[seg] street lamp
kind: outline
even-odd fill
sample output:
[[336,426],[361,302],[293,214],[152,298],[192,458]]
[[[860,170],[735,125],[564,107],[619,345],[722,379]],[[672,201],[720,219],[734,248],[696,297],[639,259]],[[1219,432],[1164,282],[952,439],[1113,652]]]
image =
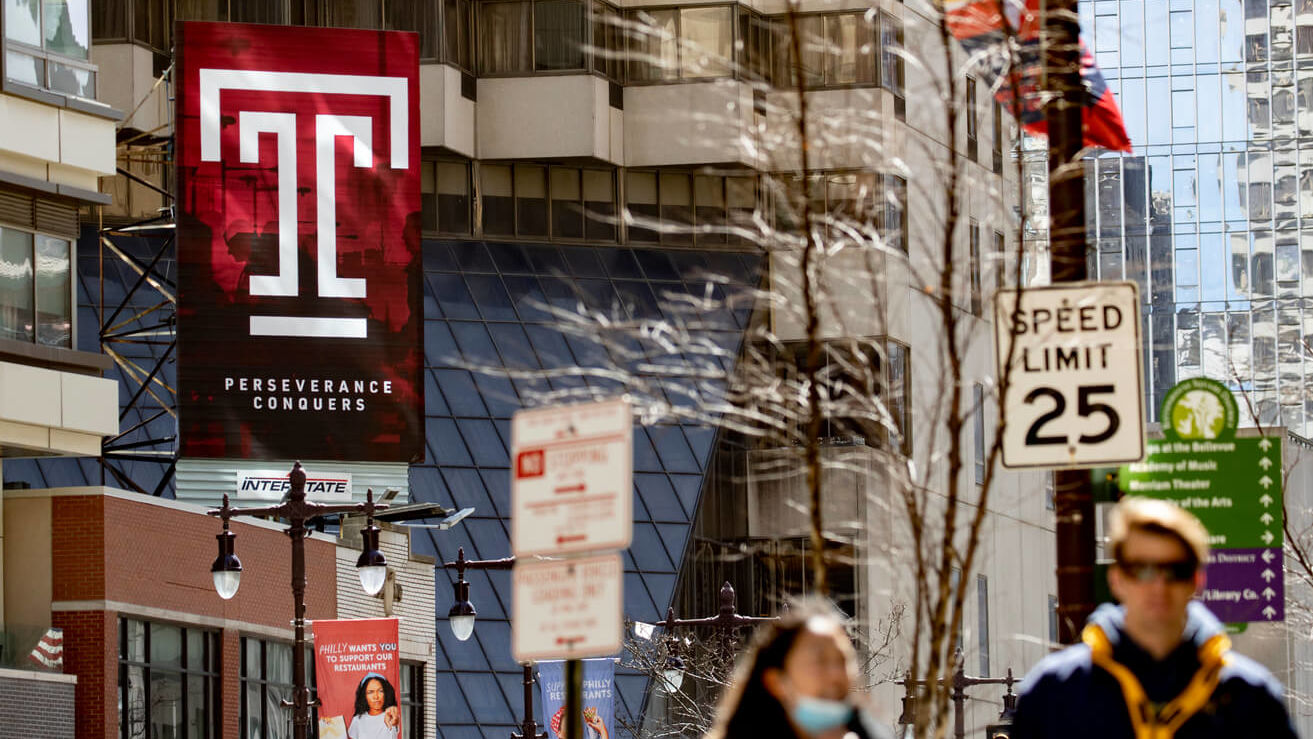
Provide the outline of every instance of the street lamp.
[[[457,579],[453,584],[454,603],[448,614],[450,627],[457,640],[466,641],[472,636],[477,612],[469,597],[469,583],[465,578],[465,569],[490,570],[511,570],[516,560],[515,556],[490,560],[466,560],[463,547],[459,547],[456,561],[442,563],[445,569],[456,569]],[[523,672],[523,716],[519,733],[511,733],[512,739],[546,739],[547,733],[538,731],[538,726],[533,717],[533,689],[534,679],[531,662],[522,664]]]
[[274,517],[288,520],[286,532],[291,541],[292,571],[291,583],[294,602],[293,701],[283,701],[282,706],[293,708],[293,739],[307,739],[311,704],[305,677],[305,602],[306,577],[304,539],[311,533],[305,524],[314,518],[343,513],[364,513],[368,520],[362,532],[362,552],[357,564],[362,587],[371,596],[380,591],[386,576],[386,559],[378,547],[379,528],[374,524],[373,514],[388,507],[384,504],[374,504],[372,490],[367,491],[366,503],[325,505],[307,501],[305,490],[306,474],[298,461],[289,473],[290,491],[286,501],[275,506],[232,508],[225,493],[222,508],[208,510],[208,515],[220,517],[223,523],[223,531],[217,535],[219,554],[211,568],[215,589],[221,598],[231,599],[240,585],[241,564],[235,553],[235,534],[229,529],[229,519],[236,516]]
[[[964,705],[966,698],[965,689],[973,686],[990,684],[1006,686],[1006,692],[1003,698],[1004,708],[999,717],[1002,723],[989,725],[987,736],[991,739],[1010,736],[1011,717],[1015,710],[1016,698],[1012,687],[1021,680],[1013,677],[1012,669],[1008,668],[1006,677],[993,678],[967,676],[964,671],[964,658],[962,650],[958,648],[954,652],[955,670],[951,676],[938,678],[937,683],[941,687],[947,685],[952,687],[951,699],[954,703],[955,739],[964,739],[965,733]],[[917,698],[913,690],[928,685],[926,680],[912,678],[910,674],[894,682],[906,687],[905,695],[902,700],[902,712],[897,723],[909,729],[915,724]]]
[[[727,580],[719,590],[719,610],[715,616],[690,619],[676,619],[673,606],[668,608],[666,618],[654,624],[670,633],[674,627],[712,627],[719,633],[722,659],[730,657],[736,649],[738,632],[742,627],[766,622],[776,621],[779,617],[744,616],[737,613],[735,590]],[[671,694],[677,691],[682,683],[685,664],[679,652],[678,638],[671,636],[668,656],[661,672]]]
[[448,614],[450,627],[454,636],[459,640],[464,641],[469,639],[473,632],[477,611],[469,599],[469,584],[464,575],[466,569],[477,570],[511,570],[515,562],[515,556],[491,560],[466,560],[462,546],[458,548],[458,555],[455,561],[442,563],[445,569],[456,569],[458,579],[453,583],[454,593],[454,604]]

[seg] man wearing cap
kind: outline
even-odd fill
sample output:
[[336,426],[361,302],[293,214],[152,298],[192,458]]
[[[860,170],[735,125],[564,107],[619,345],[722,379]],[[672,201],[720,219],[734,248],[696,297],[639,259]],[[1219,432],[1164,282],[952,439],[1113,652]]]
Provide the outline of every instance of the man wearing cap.
[[1297,737],[1285,708],[1282,686],[1260,664],[1233,651],[1221,623],[1194,596],[1204,585],[1204,566],[1208,560],[1208,534],[1196,517],[1168,501],[1134,497],[1122,500],[1113,510],[1109,522],[1109,541],[1114,559],[1108,575],[1111,591],[1121,605],[1103,604],[1091,616],[1079,644],[1046,657],[1025,677],[1012,732],[1013,739],[1183,739],[1242,738],[1285,739]]

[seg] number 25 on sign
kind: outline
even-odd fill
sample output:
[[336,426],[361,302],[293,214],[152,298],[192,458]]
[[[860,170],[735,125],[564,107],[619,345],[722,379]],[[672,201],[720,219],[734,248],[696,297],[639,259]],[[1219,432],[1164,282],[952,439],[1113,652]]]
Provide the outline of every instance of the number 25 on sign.
[[1089,282],[1020,290],[999,290],[993,307],[998,383],[1008,382],[999,406],[1007,412],[1002,444],[1002,460],[1005,467],[1086,467],[1139,461],[1145,454],[1142,365],[1138,290],[1133,282]]

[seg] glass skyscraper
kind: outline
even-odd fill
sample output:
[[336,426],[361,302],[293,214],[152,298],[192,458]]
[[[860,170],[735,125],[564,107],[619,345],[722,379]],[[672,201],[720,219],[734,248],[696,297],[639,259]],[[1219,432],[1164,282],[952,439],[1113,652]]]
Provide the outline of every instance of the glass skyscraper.
[[1304,308],[1313,294],[1313,33],[1313,0],[1095,0],[1081,4],[1085,36],[1120,104],[1135,151],[1133,155],[1103,154],[1089,163],[1086,213],[1094,255],[1092,274],[1106,280],[1129,279],[1139,282],[1144,312],[1146,403],[1154,420],[1165,391],[1182,379],[1202,375],[1227,383],[1239,396],[1243,424],[1281,425],[1307,436],[1313,423],[1313,394],[1304,389],[1313,364],[1307,341],[1313,332],[1313,315]]

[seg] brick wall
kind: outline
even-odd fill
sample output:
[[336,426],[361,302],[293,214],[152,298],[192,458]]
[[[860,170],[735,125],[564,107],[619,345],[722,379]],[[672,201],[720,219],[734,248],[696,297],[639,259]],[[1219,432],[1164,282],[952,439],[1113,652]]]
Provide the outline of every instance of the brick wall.
[[44,739],[72,739],[75,735],[75,685],[68,683],[18,677],[0,676],[0,737],[40,737]]
[[118,735],[117,679],[118,635],[117,613],[104,611],[52,612],[52,626],[63,629],[64,641],[64,672],[77,675],[76,698],[76,728],[79,739],[98,737],[113,739]]
[[[222,529],[220,521],[193,510],[183,509],[144,498],[94,494],[52,497],[52,595],[55,602],[83,601],[121,603],[126,613],[148,620],[161,620],[149,613],[156,608],[179,614],[177,624],[190,625],[190,616],[239,622],[289,633],[292,614],[290,542],[283,530],[233,521],[237,555],[243,562],[242,584],[234,599],[222,601],[213,589],[210,567],[218,551],[214,536]],[[78,675],[76,725],[78,739],[113,739],[118,736],[118,612],[101,610],[53,611],[52,624],[64,629],[66,672]],[[335,544],[329,541],[306,539],[307,618],[337,618]],[[221,637],[221,720],[224,736],[239,735],[240,629],[224,628]]]

